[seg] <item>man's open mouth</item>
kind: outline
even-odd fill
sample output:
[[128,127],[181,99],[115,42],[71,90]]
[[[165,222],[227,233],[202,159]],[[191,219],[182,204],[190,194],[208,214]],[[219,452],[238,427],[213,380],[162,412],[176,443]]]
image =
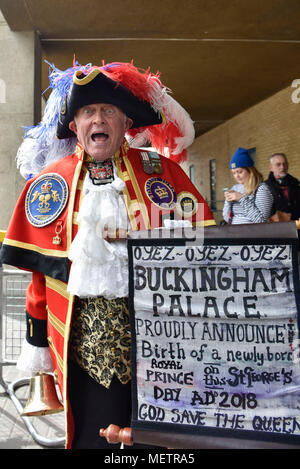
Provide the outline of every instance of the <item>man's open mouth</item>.
[[97,143],[97,142],[101,142],[106,141],[109,137],[109,135],[105,133],[93,133],[91,136],[92,140]]

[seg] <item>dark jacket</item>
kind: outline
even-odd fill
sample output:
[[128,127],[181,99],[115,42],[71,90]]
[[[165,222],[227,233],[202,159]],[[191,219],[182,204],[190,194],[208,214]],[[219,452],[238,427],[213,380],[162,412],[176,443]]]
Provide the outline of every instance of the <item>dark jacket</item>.
[[[291,213],[291,220],[297,220],[300,216],[300,187],[298,179],[295,178],[288,174],[287,176],[277,181],[271,171],[268,178],[265,182],[269,187],[272,193],[274,200],[272,214],[274,214],[277,210],[288,213]],[[286,199],[283,194],[281,188],[284,187],[288,187],[288,192],[289,200]]]

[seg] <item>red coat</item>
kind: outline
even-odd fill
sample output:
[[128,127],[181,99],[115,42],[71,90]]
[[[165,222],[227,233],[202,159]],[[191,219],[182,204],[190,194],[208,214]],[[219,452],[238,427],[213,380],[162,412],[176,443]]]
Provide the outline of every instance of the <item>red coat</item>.
[[[36,177],[27,182],[14,211],[1,250],[1,262],[34,272],[33,278],[27,292],[26,309],[28,326],[27,339],[33,345],[45,346],[49,344],[54,367],[64,402],[67,426],[67,448],[71,447],[73,428],[72,416],[68,404],[67,379],[68,346],[71,327],[74,298],[67,290],[69,268],[68,251],[78,229],[76,218],[80,206],[82,185],[86,170],[83,162],[85,153],[79,144],[74,153],[50,165]],[[150,229],[161,226],[161,214],[174,213],[175,218],[180,218],[183,212],[192,215],[188,218],[195,224],[212,225],[216,224],[206,203],[184,172],[177,164],[162,156],[155,172],[147,173],[144,164],[147,153],[134,149],[129,149],[127,145],[123,144],[120,151],[114,156],[118,175],[125,183],[123,194],[132,230]],[[57,235],[60,240],[59,244],[52,244]],[[55,176],[59,174],[58,183]]]

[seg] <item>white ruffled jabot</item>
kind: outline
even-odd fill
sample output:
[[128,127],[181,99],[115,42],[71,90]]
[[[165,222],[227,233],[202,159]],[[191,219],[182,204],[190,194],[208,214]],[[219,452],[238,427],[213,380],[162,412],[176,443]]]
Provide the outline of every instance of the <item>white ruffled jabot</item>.
[[83,200],[78,214],[79,230],[70,247],[69,258],[72,262],[67,290],[72,294],[80,297],[103,296],[108,299],[128,296],[128,261],[126,241],[119,240],[108,242],[103,237],[103,231],[110,229],[128,230],[128,221],[127,212],[121,194],[125,185],[123,181],[115,175],[115,179],[112,183],[98,186],[93,184],[87,172],[83,186]]

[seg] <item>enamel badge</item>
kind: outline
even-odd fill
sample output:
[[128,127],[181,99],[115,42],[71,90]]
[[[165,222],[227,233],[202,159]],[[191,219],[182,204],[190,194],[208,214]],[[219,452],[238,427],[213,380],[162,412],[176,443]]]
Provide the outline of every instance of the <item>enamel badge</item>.
[[198,201],[197,199],[192,193],[188,192],[182,192],[178,194],[177,199],[176,209],[179,214],[184,218],[193,216],[197,211],[198,207]]
[[25,206],[26,215],[29,222],[32,225],[36,227],[43,227],[53,222],[61,214],[65,207],[67,202],[69,193],[67,184],[63,177],[55,173],[48,173],[37,178],[31,185],[26,195]]
[[113,182],[114,178],[113,169],[113,165],[111,160],[107,160],[103,162],[102,161],[90,162],[87,163],[87,168],[89,172],[89,176],[92,181],[93,185],[98,185],[105,184]]
[[163,209],[171,209],[176,202],[176,193],[174,189],[171,184],[167,181],[158,177],[154,177],[147,180],[145,186],[145,191],[147,195],[153,203]]

